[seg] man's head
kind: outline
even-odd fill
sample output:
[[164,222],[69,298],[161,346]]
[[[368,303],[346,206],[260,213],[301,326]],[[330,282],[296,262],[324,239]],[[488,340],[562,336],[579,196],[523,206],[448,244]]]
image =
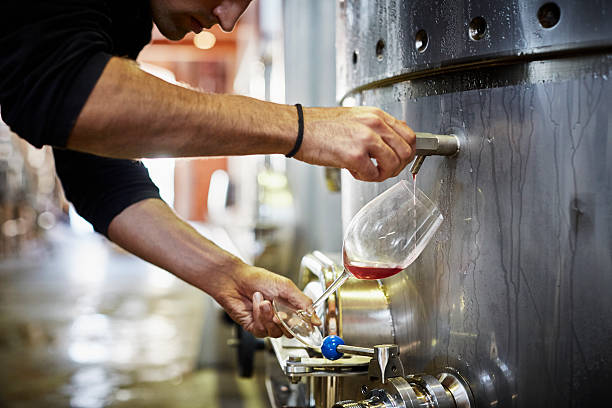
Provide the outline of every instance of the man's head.
[[184,37],[188,32],[193,31],[197,33],[204,28],[209,28],[218,23],[224,31],[231,31],[239,18],[251,2],[251,0],[150,0],[153,20],[162,34],[166,37],[172,40],[178,40]]

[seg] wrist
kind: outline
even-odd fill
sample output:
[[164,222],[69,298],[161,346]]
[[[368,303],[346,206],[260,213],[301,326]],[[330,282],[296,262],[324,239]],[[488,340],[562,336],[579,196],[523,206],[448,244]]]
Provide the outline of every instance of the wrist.
[[263,134],[260,135],[261,138],[267,140],[271,143],[269,153],[282,154],[284,155],[291,151],[295,144],[296,138],[298,134],[298,118],[295,105],[283,105],[267,102],[264,108],[269,114],[269,119],[264,122],[261,120],[262,116],[254,119],[264,125],[266,129],[262,129]]
[[288,159],[296,155],[300,149],[302,144],[304,133],[304,117],[302,105],[298,103],[294,105],[296,108],[298,119],[298,130],[295,143],[290,152],[285,155]]
[[[231,151],[226,154],[234,155],[263,154],[287,154],[293,147],[298,130],[298,120],[295,106],[274,103],[243,96],[233,95],[221,95],[223,102],[218,111],[227,112],[227,117],[220,122],[230,122],[229,134],[236,133]],[[208,121],[204,121],[203,126],[209,126]],[[218,95],[206,97],[216,98]],[[216,100],[217,105],[220,100]],[[202,106],[211,104],[207,103]]]
[[182,273],[190,277],[187,281],[215,298],[220,294],[222,294],[224,289],[235,285],[240,276],[240,271],[247,265],[238,258],[229,253],[222,250],[216,251],[203,251],[197,258],[192,261],[188,261],[188,265],[184,266]]

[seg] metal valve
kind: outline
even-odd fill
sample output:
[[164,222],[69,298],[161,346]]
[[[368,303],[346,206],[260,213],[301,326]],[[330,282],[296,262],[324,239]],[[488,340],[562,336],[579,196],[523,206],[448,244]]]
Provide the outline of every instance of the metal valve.
[[366,399],[358,401],[349,400],[335,403],[331,408],[457,408],[470,408],[474,406],[472,394],[466,383],[457,373],[445,372],[436,376],[426,375],[411,375],[404,377],[391,377],[386,384],[378,384],[372,391],[366,387],[362,387],[362,393]]
[[368,370],[368,374],[371,381],[379,381],[384,384],[388,378],[404,375],[403,366],[399,357],[399,347],[393,344],[377,345],[372,348],[351,346],[344,344],[344,341],[338,336],[332,335],[326,337],[321,347],[321,351],[324,357],[330,360],[336,360],[341,357],[344,353],[349,354],[371,357]]
[[366,399],[359,401],[348,400],[335,403],[332,408],[410,408],[414,407],[429,408],[469,408],[474,405],[471,391],[465,380],[451,368],[435,376],[423,374],[405,376],[403,366],[399,357],[399,347],[395,345],[378,345],[370,348],[345,345],[342,339],[337,336],[327,336],[321,347],[322,354],[328,359],[335,360],[342,357],[343,353],[360,355],[371,357],[368,369],[369,380],[376,386],[372,389],[364,386],[361,391]]
[[458,153],[459,149],[459,138],[455,135],[441,135],[429,133],[416,132],[416,157],[410,171],[413,175],[417,174],[424,161],[427,156],[435,155],[448,156],[452,156]]

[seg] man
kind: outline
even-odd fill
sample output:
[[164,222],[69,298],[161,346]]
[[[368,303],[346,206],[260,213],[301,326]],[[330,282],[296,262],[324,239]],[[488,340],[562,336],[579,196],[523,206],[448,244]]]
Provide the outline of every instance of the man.
[[281,336],[282,332],[273,315],[270,300],[281,296],[299,308],[306,308],[312,303],[291,281],[263,269],[249,266],[217,247],[176,216],[160,198],[144,167],[131,158],[163,156],[179,157],[288,153],[297,150],[296,159],[313,164],[347,168],[358,180],[379,181],[398,174],[414,156],[415,134],[406,124],[375,108],[304,108],[301,131],[296,107],[275,104],[241,96],[205,94],[169,84],[141,71],[133,60],[149,41],[153,21],[165,37],[177,41],[190,31],[198,32],[217,23],[226,31],[231,31],[251,0],[161,0],[120,2],[108,0],[58,0],[54,1],[4,2],[0,7],[0,104],[4,121],[19,135],[38,147],[45,144],[53,146],[57,170],[68,198],[96,230],[132,253],[163,268],[214,297],[235,321],[257,336]]

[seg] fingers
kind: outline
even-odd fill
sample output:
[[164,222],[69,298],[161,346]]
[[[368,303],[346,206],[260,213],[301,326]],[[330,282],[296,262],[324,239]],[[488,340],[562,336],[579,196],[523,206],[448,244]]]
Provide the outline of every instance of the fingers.
[[258,292],[253,293],[252,302],[253,324],[250,331],[257,337],[266,337],[267,333],[262,321],[262,315],[261,304],[263,301],[263,296]]
[[279,325],[275,322],[275,318],[271,302],[263,299],[263,295],[256,291],[253,295],[253,320],[252,333],[257,337],[280,337],[283,335],[283,331]]
[[278,318],[275,314],[273,318],[274,323],[278,325],[282,331],[283,335],[287,337],[288,338],[293,338],[293,335],[287,331],[285,327],[281,322],[279,319],[279,317],[285,320],[288,318],[287,314],[283,312],[279,312],[279,316]]
[[350,160],[348,168],[351,173],[356,179],[366,181],[373,181],[378,180],[381,176],[380,167],[372,161],[372,155],[370,152],[370,148],[366,148],[366,149],[348,160]]
[[384,117],[385,122],[400,136],[413,148],[416,141],[416,135],[413,129],[408,126],[406,122],[399,120],[383,111]]
[[310,320],[311,324],[316,325],[314,326],[319,326],[323,323],[322,322],[319,318],[314,309],[314,306],[313,308],[312,305],[305,309],[310,315]]
[[416,135],[412,129],[406,125],[406,123],[398,120],[387,114],[388,118],[386,122],[390,129],[391,137],[385,134],[382,135],[383,139],[395,152],[401,162],[399,170],[393,175],[396,176],[413,160],[415,152]]
[[[370,181],[382,181],[390,177],[397,175],[405,166],[400,158],[389,143],[398,144],[404,142],[398,142],[397,139],[389,142],[381,142],[373,144],[370,148],[370,156],[376,160],[379,174],[378,177]],[[392,138],[388,137],[386,138],[390,139]]]
[[274,315],[270,301],[264,300],[261,305],[260,308],[262,312],[263,321],[268,337],[281,337],[283,334],[281,327],[274,322]]
[[[413,159],[415,151],[414,146],[416,138],[414,131],[403,122],[386,113],[379,109],[373,108],[368,108],[370,111],[361,122],[368,127],[369,133],[360,142],[365,145],[368,157],[361,157],[356,160],[357,166],[350,170],[354,177],[367,181],[381,181],[398,175]],[[373,158],[377,161],[375,166],[369,159]],[[378,174],[373,171],[372,167],[376,167]]]

